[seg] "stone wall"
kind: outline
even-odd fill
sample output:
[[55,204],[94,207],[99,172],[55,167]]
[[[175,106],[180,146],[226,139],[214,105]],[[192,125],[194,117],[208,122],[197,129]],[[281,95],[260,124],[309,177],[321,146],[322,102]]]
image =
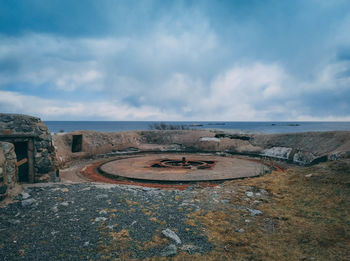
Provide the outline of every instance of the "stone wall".
[[12,188],[15,184],[17,180],[17,174],[16,155],[14,151],[14,145],[10,143],[4,142],[0,142],[0,200],[4,199],[6,196],[8,190]]
[[52,138],[46,125],[38,118],[24,115],[14,114],[0,114],[0,141],[12,142],[17,139],[27,139],[32,145],[34,176],[34,182],[48,181],[56,175],[57,167],[57,162],[54,148],[52,142]]

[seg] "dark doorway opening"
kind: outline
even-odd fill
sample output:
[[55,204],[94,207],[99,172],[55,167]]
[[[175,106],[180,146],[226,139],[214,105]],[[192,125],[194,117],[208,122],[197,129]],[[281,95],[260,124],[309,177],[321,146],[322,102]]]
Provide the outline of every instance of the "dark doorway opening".
[[73,154],[75,152],[81,152],[82,150],[82,140],[83,136],[81,135],[73,135],[72,146],[72,150]]
[[14,142],[16,157],[17,157],[18,173],[18,181],[21,182],[29,182],[30,180],[29,175],[29,171],[28,152],[28,142]]

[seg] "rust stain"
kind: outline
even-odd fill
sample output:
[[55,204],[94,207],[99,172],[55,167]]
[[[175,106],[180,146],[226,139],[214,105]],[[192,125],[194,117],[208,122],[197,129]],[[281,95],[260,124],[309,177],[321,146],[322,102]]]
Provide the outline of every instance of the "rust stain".
[[[88,166],[79,173],[89,180],[93,182],[100,182],[112,184],[131,185],[146,187],[156,188],[163,189],[172,189],[185,190],[186,188],[194,184],[158,184],[150,183],[138,182],[130,180],[117,180],[109,178],[106,177],[98,173],[98,168],[103,162],[98,162]],[[196,184],[202,187],[214,187],[218,185],[219,184],[215,184],[208,182],[198,182]]]
[[[140,182],[135,181],[126,179],[122,180],[118,180],[110,178],[104,176],[99,173],[98,168],[101,164],[105,163],[107,161],[101,161],[96,163],[95,163],[88,166],[79,172],[84,176],[84,177],[93,182],[100,182],[112,184],[131,185],[163,189],[173,189],[184,190],[194,184],[188,183],[190,184],[167,184]],[[237,158],[259,163],[273,168],[278,172],[285,172],[286,170],[272,162],[262,162],[261,160],[248,158],[236,157]],[[203,187],[213,187],[218,186],[218,183],[208,182],[196,182],[196,185]],[[210,169],[214,167],[217,161],[210,161],[208,164]],[[185,164],[191,160],[182,159],[180,165]],[[169,161],[169,159],[162,159],[152,163],[161,163],[161,161]],[[202,161],[194,160],[193,161],[201,162]]]

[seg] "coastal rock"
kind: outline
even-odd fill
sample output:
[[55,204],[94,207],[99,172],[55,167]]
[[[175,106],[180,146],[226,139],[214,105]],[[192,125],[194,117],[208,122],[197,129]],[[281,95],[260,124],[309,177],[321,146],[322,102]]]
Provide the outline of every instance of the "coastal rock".
[[288,160],[290,155],[292,151],[292,148],[284,147],[271,147],[273,148],[265,149],[261,154],[261,156],[265,156],[279,159]]
[[300,152],[296,152],[293,157],[293,162],[298,164],[301,165],[306,165],[311,163],[317,158],[313,153],[302,151],[298,151]]
[[350,151],[335,151],[337,152],[333,152],[328,155],[328,160],[337,160],[345,158],[349,158],[350,156]]

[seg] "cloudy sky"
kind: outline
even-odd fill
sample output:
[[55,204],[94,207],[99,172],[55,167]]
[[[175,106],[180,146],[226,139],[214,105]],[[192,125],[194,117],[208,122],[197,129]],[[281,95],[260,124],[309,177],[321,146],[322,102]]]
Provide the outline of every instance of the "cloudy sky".
[[32,0],[24,1],[0,0],[0,112],[23,113],[39,116],[44,120],[214,120],[221,121],[306,120],[350,120],[350,0],[304,0],[282,1],[278,0],[178,1],[127,0],[123,1],[101,0],[74,1],[70,0]]

